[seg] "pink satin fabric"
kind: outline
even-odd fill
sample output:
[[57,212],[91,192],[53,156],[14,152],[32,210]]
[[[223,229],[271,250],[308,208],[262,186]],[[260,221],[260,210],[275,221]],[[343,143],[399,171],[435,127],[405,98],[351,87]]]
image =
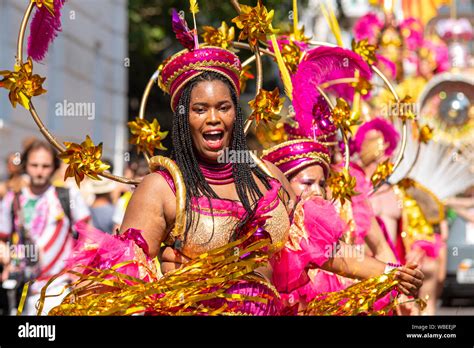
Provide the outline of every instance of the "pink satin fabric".
[[303,203],[304,217],[304,227],[308,234],[306,237],[302,237],[299,242],[299,250],[291,250],[288,245],[272,258],[273,276],[273,282],[283,298],[291,304],[300,300],[309,301],[317,294],[329,291],[336,291],[343,288],[336,275],[327,273],[318,275],[313,283],[307,273],[308,268],[321,267],[331,257],[335,255],[335,249],[344,229],[344,224],[332,204],[320,197],[313,197]]

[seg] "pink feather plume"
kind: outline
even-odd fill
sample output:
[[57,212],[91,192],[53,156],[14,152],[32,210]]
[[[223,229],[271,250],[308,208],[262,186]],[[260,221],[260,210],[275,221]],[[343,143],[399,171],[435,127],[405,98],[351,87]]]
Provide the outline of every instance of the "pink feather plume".
[[[322,99],[316,87],[326,82],[342,78],[350,78],[355,76],[355,71],[359,70],[360,76],[368,80],[372,78],[372,72],[368,64],[357,54],[349,50],[338,47],[318,47],[307,52],[302,62],[299,64],[297,72],[292,76],[293,88],[293,104],[295,111],[295,120],[299,125],[299,129],[309,132],[314,132],[314,119],[322,115],[314,115],[316,109],[322,112],[327,109],[327,104],[315,109],[315,104],[321,104]],[[343,98],[349,102],[353,100],[354,88],[349,84],[337,84],[325,89],[325,91],[333,94],[337,97]]]
[[59,31],[61,31],[61,10],[66,0],[54,0],[54,10],[55,16],[52,15],[45,6],[36,9],[36,12],[30,26],[30,34],[28,40],[27,54],[35,61],[42,61],[47,54],[49,46],[57,36]]
[[372,44],[376,44],[377,38],[385,23],[374,13],[368,13],[362,17],[355,23],[354,28],[354,35],[356,40],[359,41],[366,39]]
[[181,17],[179,13],[174,9],[172,11],[172,29],[176,36],[176,37],[183,47],[188,48],[186,49],[193,50],[195,47],[195,36],[193,35],[193,31],[189,29],[188,25],[185,19]]

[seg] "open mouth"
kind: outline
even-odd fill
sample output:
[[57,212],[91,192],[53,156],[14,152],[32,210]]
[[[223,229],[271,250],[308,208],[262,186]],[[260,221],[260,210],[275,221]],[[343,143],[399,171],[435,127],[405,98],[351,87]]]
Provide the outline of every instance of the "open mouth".
[[222,147],[224,135],[224,131],[211,131],[203,133],[203,137],[205,142],[209,148],[213,149],[217,149]]

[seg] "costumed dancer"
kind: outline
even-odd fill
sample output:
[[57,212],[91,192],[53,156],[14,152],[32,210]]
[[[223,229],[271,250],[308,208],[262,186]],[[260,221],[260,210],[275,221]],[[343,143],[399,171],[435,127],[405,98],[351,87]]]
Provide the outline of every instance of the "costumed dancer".
[[[78,277],[63,302],[49,313],[55,315],[137,314],[164,315],[268,315],[285,314],[287,310],[272,282],[272,270],[268,262],[283,248],[292,230],[311,231],[310,238],[324,239],[324,245],[332,245],[339,229],[330,229],[326,235],[316,234],[319,206],[326,204],[321,198],[310,198],[297,204],[294,215],[300,218],[291,221],[291,204],[296,198],[289,182],[276,166],[261,160],[219,163],[220,155],[224,149],[251,155],[246,146],[242,112],[239,103],[241,65],[238,57],[230,51],[217,47],[199,47],[196,29],[189,30],[184,19],[173,12],[173,28],[185,49],[165,61],[160,69],[159,84],[171,97],[171,107],[174,112],[172,138],[174,150],[172,160],[157,156],[149,159],[153,173],[146,176],[135,191],[129,203],[119,236],[110,236],[83,224],[78,226],[81,237],[75,257],[69,261],[71,269],[65,272]],[[414,296],[422,283],[423,274],[418,270],[407,267],[384,275],[385,263],[372,259],[373,267],[361,271],[369,277],[374,274],[384,274],[360,283],[359,287],[337,294],[325,294],[323,303],[339,313],[372,313],[374,302],[398,286]],[[67,143],[68,149],[59,156],[72,164],[78,149],[94,147],[88,138],[82,145]],[[93,151],[96,168],[85,164],[89,176],[97,179],[97,173],[112,178],[97,159],[97,151]],[[317,263],[325,257],[320,244],[318,249],[306,249],[306,261]],[[160,250],[161,243],[167,244],[177,258],[168,261]],[[71,167],[65,175],[76,175],[78,183],[85,174]],[[163,276],[156,271],[153,259],[156,255],[160,258]],[[243,8],[241,12],[250,11],[266,12],[260,2],[256,8]],[[236,18],[242,23],[250,20],[245,12]],[[329,258],[328,264],[342,264],[337,258]],[[190,6],[194,15],[198,10],[195,0]],[[329,313],[313,307],[313,314]],[[38,311],[42,310],[46,285]]]

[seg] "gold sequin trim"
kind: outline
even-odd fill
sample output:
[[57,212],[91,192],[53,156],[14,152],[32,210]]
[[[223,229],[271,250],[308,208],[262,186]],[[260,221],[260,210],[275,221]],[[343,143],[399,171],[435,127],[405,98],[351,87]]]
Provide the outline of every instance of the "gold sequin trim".
[[295,155],[287,157],[275,163],[276,166],[292,161],[304,158],[310,158],[318,160],[324,161],[327,166],[329,164],[326,162],[330,162],[330,160],[329,156],[323,153],[317,152],[310,152],[308,153]]
[[232,64],[221,62],[214,60],[210,60],[206,61],[202,61],[194,63],[184,66],[180,69],[175,72],[165,83],[166,88],[168,93],[171,85],[176,78],[180,75],[186,71],[194,69],[199,70],[203,70],[202,68],[210,67],[211,66],[215,66],[227,68],[232,71],[238,76],[240,75],[240,71]]
[[266,150],[263,150],[263,156],[266,156],[273,152],[277,150],[291,145],[309,142],[310,143],[315,143],[315,141],[311,139],[307,138],[300,138],[302,139],[298,139],[286,141],[280,144],[278,144]]

